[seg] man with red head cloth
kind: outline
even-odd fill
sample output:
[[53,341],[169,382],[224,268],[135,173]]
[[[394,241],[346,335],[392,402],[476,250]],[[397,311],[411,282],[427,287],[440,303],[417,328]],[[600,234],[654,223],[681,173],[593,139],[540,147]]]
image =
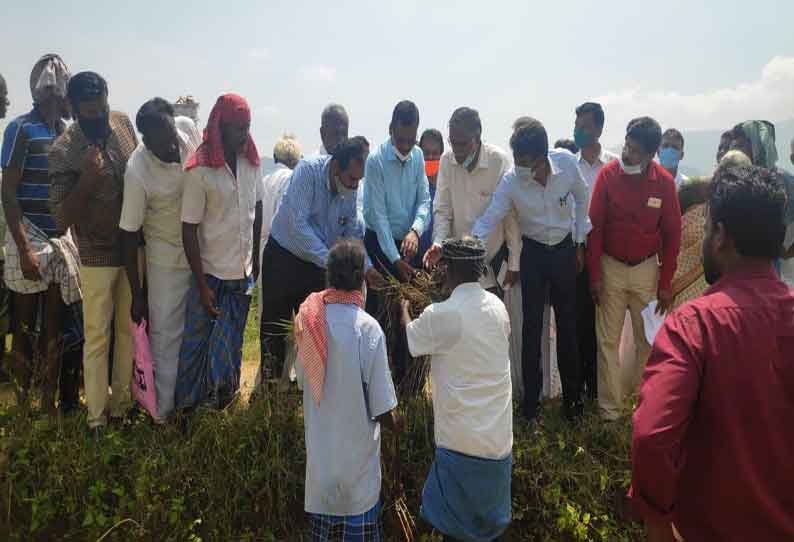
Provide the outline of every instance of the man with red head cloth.
[[188,175],[185,181],[182,208],[182,232],[184,248],[192,273],[190,292],[188,298],[184,334],[179,357],[175,400],[176,408],[191,408],[202,404],[221,409],[234,398],[239,388],[243,335],[250,302],[250,295],[259,267],[258,261],[262,190],[259,154],[249,132],[251,115],[249,106],[242,97],[227,93],[218,99],[210,115],[201,146],[185,165]]

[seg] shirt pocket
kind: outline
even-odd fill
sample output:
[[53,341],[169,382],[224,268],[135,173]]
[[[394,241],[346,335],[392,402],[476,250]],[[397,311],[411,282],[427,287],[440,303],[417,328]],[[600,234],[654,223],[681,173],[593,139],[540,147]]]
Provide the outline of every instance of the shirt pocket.
[[661,219],[664,202],[660,195],[651,194],[643,199],[640,203],[640,208],[637,217],[637,222],[644,231],[649,232],[653,232],[657,230]]
[[564,221],[572,219],[573,208],[571,202],[572,204],[572,198],[570,192],[568,192],[563,195],[559,197],[555,203],[557,210],[558,215],[560,219]]

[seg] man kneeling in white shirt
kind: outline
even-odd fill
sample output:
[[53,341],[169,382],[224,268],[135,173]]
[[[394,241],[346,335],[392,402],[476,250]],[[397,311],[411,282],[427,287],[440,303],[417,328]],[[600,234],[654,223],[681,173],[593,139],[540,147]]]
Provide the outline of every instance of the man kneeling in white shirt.
[[419,318],[412,321],[407,301],[402,304],[402,321],[405,326],[410,353],[414,357],[431,355],[436,455],[423,491],[421,515],[449,540],[490,541],[497,539],[510,523],[511,506],[512,428],[512,390],[509,353],[510,323],[505,306],[497,296],[483,289],[479,281],[485,269],[486,249],[482,242],[469,236],[459,240],[448,240],[442,245],[441,265],[446,268],[446,285],[452,292],[448,300],[428,306]]

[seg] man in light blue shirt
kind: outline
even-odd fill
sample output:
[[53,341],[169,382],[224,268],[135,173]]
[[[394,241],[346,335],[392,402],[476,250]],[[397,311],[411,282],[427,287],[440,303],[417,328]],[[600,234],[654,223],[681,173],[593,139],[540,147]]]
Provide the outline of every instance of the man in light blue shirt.
[[364,216],[366,227],[365,245],[374,265],[405,281],[409,280],[414,271],[412,264],[418,251],[419,239],[430,221],[431,201],[422,150],[416,145],[419,115],[416,105],[409,101],[402,101],[394,108],[390,128],[390,138],[376,149],[368,158],[366,168],[366,182],[364,190]]
[[[281,376],[285,355],[285,340],[283,334],[283,322],[290,320],[293,313],[310,293],[324,289],[326,263],[330,249],[338,239],[347,238],[363,239],[363,220],[356,207],[358,183],[363,176],[368,146],[366,139],[359,136],[339,143],[331,155],[313,157],[301,161],[293,172],[292,179],[273,220],[269,238],[262,257],[262,314],[260,332],[263,356],[271,359],[272,367],[264,367],[262,375],[267,376],[271,368],[275,377]],[[378,284],[382,277],[367,261],[367,279],[370,285]]]
[[[405,282],[409,281],[421,263],[421,257],[418,253],[420,237],[428,226],[431,215],[431,199],[422,150],[416,145],[419,117],[418,109],[412,101],[402,101],[395,106],[389,128],[390,138],[369,155],[366,168],[366,182],[364,186],[364,216],[366,227],[364,241],[369,257],[377,270]],[[409,353],[401,330],[389,330],[387,324],[387,310],[382,297],[377,291],[371,290],[367,294],[366,307],[367,312],[378,319],[386,331],[392,351],[396,379],[400,382],[404,376]]]
[[500,181],[489,207],[473,226],[472,235],[486,241],[511,209],[516,210],[523,241],[520,265],[523,309],[522,371],[525,393],[524,413],[530,421],[535,417],[543,381],[540,363],[544,305],[548,289],[556,320],[558,363],[562,382],[564,411],[569,420],[579,416],[584,408],[581,401],[582,373],[578,354],[576,326],[576,277],[584,265],[584,240],[590,228],[587,212],[588,188],[578,168],[575,156],[566,150],[549,150],[546,130],[539,121],[525,118],[510,139],[515,165]]

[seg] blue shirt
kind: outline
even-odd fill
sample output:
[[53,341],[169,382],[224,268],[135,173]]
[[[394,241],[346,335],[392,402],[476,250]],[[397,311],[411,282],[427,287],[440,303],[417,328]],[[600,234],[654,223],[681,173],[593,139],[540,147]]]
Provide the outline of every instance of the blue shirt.
[[[307,462],[305,486],[305,510],[311,513],[341,516],[358,515],[371,509],[379,501],[381,490],[380,431],[375,418],[397,407],[397,398],[387,359],[386,339],[377,321],[356,305],[330,304],[326,306],[327,359],[322,401],[317,407],[308,385],[304,387],[303,403]],[[297,368],[299,382],[303,381],[303,369],[299,361]]]
[[380,248],[392,264],[401,258],[394,240],[402,240],[412,228],[420,237],[424,232],[430,220],[431,199],[422,150],[418,146],[414,146],[407,161],[403,163],[399,161],[390,138],[369,155],[365,172],[366,182],[364,188],[364,218],[367,228],[376,233]]
[[50,146],[64,128],[63,122],[59,120],[59,131],[52,130],[41,116],[37,109],[15,119],[8,124],[5,130],[0,158],[0,166],[4,169],[18,168],[23,172],[17,188],[17,198],[22,214],[49,237],[56,237],[58,233],[49,205],[50,182],[48,172],[48,155]]
[[431,198],[431,211],[426,229],[420,238],[419,251],[419,255],[422,259],[425,253],[431,246],[433,242],[433,214],[432,210],[436,192],[436,184],[434,183],[429,185],[429,189]]
[[[338,239],[347,238],[363,239],[363,220],[357,209],[355,194],[343,195],[331,192],[329,173],[332,156],[320,156],[304,159],[298,164],[292,175],[292,179],[273,220],[270,235],[281,246],[300,259],[310,262],[319,267],[325,268],[328,253]],[[367,260],[367,269],[371,265]]]

